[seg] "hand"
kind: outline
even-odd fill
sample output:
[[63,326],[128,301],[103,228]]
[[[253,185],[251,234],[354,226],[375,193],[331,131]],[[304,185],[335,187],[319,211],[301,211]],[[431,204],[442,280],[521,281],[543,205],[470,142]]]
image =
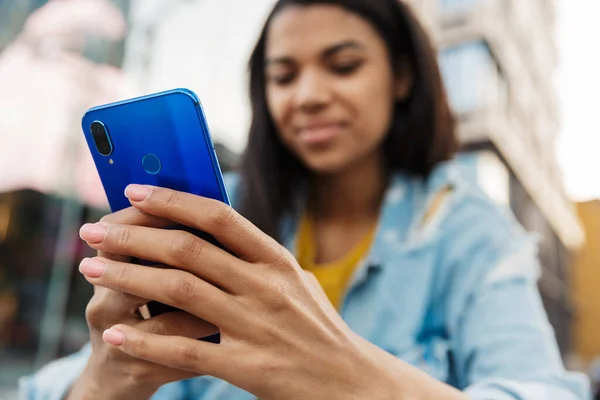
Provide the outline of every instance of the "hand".
[[109,220],[82,229],[82,236],[92,247],[105,252],[136,257],[171,266],[177,269],[152,268],[100,256],[92,261],[83,261],[81,270],[92,284],[145,299],[153,299],[181,309],[220,328],[221,344],[201,342],[168,332],[161,334],[140,328],[138,321],[124,320],[112,327],[104,339],[124,354],[179,370],[221,378],[264,399],[318,399],[387,398],[393,380],[371,346],[351,331],[333,308],[313,276],[304,272],[289,252],[222,202],[169,190],[136,185],[128,188],[127,194],[134,207],[145,213],[209,233],[229,250],[231,254],[186,232],[160,229]]
[[[197,374],[186,371],[176,370],[130,356],[103,341],[103,334],[110,336],[105,330],[116,324],[126,324],[146,333],[169,335],[175,334],[192,338],[202,337],[217,332],[215,327],[185,312],[170,313],[144,320],[138,310],[149,301],[144,298],[101,287],[95,286],[93,296],[86,309],[86,317],[90,331],[92,353],[84,372],[71,390],[70,398],[101,398],[105,399],[124,398],[129,400],[137,398],[147,399],[164,383],[189,378]],[[162,227],[167,225],[168,221],[147,215],[131,208],[104,217],[100,223],[113,224],[130,224],[148,227]],[[129,258],[100,250],[99,257],[117,262],[130,262]]]

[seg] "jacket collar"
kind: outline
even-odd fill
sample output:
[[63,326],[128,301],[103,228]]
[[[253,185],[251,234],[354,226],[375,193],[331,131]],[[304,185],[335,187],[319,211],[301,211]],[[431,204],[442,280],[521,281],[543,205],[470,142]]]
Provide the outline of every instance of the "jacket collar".
[[[421,225],[424,216],[438,192],[449,186],[454,187],[453,196],[460,190],[454,190],[463,186],[460,176],[453,161],[442,163],[432,171],[427,180],[411,177],[401,173],[397,173],[393,175],[385,195],[376,235],[372,248],[363,263],[367,269],[377,269],[386,267],[394,263],[389,263],[390,256],[400,251],[406,251],[423,245],[435,230],[435,227]],[[300,197],[296,212],[284,218],[282,226],[283,242],[286,248],[294,254],[296,253],[296,240],[298,223],[304,209],[304,197]],[[357,276],[362,272],[357,271]]]

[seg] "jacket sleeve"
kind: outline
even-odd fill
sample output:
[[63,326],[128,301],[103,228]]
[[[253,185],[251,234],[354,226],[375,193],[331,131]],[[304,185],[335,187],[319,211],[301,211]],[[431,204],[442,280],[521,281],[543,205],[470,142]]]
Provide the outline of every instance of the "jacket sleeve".
[[63,399],[72,385],[79,376],[85,367],[91,351],[91,347],[88,342],[80,351],[62,359],[52,362],[44,367],[34,375],[21,378],[19,382],[19,391],[20,399],[25,400],[59,400]]
[[[85,367],[89,358],[91,351],[91,347],[88,342],[80,351],[62,359],[52,362],[41,369],[33,375],[21,378],[19,382],[19,398],[22,400],[63,400],[74,383],[80,375]],[[152,398],[154,400],[169,400],[186,399],[192,396],[200,400],[210,385],[212,381],[203,377],[195,378],[203,382],[196,382],[193,389],[190,388],[190,381],[183,381],[175,382],[164,385],[156,392]]]
[[450,278],[449,324],[453,354],[460,386],[474,400],[527,400],[550,399],[557,400],[585,400],[590,398],[589,383],[584,375],[565,371],[552,328],[548,320],[537,285],[540,269],[537,239],[528,234],[509,216],[503,214],[492,205],[484,203],[479,205],[475,204],[456,213],[452,229],[462,229],[464,241],[453,245],[455,267]]

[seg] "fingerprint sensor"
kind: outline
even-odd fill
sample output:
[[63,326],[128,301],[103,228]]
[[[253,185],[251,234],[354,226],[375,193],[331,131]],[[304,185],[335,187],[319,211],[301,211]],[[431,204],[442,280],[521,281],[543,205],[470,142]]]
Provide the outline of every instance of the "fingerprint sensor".
[[161,164],[160,159],[156,156],[152,154],[148,154],[142,158],[142,165],[145,171],[150,174],[154,175],[159,173],[161,169]]

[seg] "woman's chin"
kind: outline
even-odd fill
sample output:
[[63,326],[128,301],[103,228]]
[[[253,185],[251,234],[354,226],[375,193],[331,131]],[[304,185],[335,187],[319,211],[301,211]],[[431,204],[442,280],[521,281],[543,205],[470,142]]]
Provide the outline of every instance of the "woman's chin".
[[305,160],[305,164],[310,171],[315,174],[320,175],[327,175],[340,173],[342,171],[347,167],[349,163],[344,160],[337,159],[333,158],[321,158],[317,159]]

